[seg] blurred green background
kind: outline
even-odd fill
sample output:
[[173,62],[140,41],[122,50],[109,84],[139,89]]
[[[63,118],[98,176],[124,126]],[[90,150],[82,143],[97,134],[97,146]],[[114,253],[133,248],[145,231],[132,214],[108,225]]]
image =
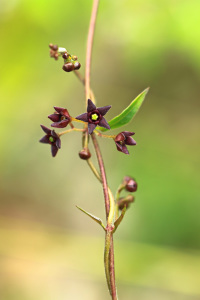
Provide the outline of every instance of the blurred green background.
[[[130,157],[119,152],[112,141],[99,140],[105,160],[109,185],[114,193],[124,175],[135,176],[139,186],[136,196],[136,201],[129,210],[115,237],[116,276],[119,299],[142,299],[187,300],[200,299],[200,237],[199,156],[200,136],[199,132],[200,20],[200,0],[128,0],[108,1],[102,0],[100,4],[94,44],[91,84],[96,96],[99,106],[113,105],[107,116],[108,121],[122,110],[142,91],[150,85],[150,91],[140,111],[131,124],[123,129],[136,132],[137,147],[129,147]],[[0,0],[0,105],[1,109],[0,182],[0,299],[4,300],[109,299],[104,276],[103,259],[104,235],[101,228],[76,209],[76,204],[105,220],[102,189],[85,163],[79,159],[78,152],[82,149],[79,132],[62,137],[62,148],[54,159],[50,156],[50,147],[37,142],[43,135],[40,124],[51,126],[47,116],[53,112],[53,106],[66,107],[74,117],[84,112],[84,88],[73,74],[62,72],[62,61],[50,60],[48,44],[52,42],[66,48],[72,54],[77,55],[82,65],[80,71],[84,75],[86,42],[92,4],[89,0],[68,1],[36,0]]]

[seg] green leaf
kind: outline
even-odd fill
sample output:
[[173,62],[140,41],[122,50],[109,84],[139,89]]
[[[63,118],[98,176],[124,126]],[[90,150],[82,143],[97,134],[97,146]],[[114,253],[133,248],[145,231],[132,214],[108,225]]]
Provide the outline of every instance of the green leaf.
[[98,218],[95,216],[89,213],[83,209],[76,205],[76,206],[79,210],[83,212],[91,218],[96,222],[101,225],[101,226],[105,231],[105,226],[103,224],[102,220],[99,218]]
[[[111,129],[114,129],[125,125],[130,122],[137,112],[142,104],[144,100],[146,95],[148,92],[149,88],[147,88],[132,101],[129,106],[118,115],[108,122],[109,125]],[[105,128],[100,128],[101,131],[103,132],[109,130]]]

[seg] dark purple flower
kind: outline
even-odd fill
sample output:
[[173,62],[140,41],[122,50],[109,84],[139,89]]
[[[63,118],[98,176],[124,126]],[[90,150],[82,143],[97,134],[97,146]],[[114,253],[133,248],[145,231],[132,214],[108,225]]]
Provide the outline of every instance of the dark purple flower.
[[62,108],[58,107],[54,107],[54,108],[56,111],[55,113],[48,116],[48,118],[54,122],[54,123],[50,125],[53,127],[59,128],[63,128],[65,127],[70,123],[71,119],[71,118],[69,114],[67,109]]
[[93,102],[89,99],[88,100],[87,113],[84,113],[76,117],[76,119],[81,120],[85,122],[88,122],[88,133],[91,134],[96,127],[97,125],[105,128],[110,129],[110,127],[109,125],[103,116],[106,114],[111,107],[112,106],[106,106],[98,108],[97,109]]
[[124,131],[120,133],[115,137],[115,139],[114,140],[116,144],[117,148],[117,150],[122,152],[126,154],[129,154],[128,150],[126,146],[127,145],[136,145],[136,142],[131,136],[135,134],[134,132]]
[[61,141],[59,137],[55,131],[48,128],[42,125],[41,126],[42,130],[47,134],[39,140],[41,141],[39,142],[49,144],[51,145],[51,152],[53,157],[55,157],[57,153],[58,149],[62,148],[61,147]]

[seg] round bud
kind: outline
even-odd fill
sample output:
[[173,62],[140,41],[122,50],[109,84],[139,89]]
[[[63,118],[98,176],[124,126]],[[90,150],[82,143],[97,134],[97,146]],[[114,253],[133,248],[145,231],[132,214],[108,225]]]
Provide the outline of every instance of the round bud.
[[69,72],[73,70],[74,68],[74,67],[73,63],[67,63],[63,65],[63,69],[65,72]]
[[57,51],[58,50],[58,46],[56,45],[54,45],[50,48],[52,48],[52,50]]
[[64,58],[62,59],[67,59],[69,55],[67,54],[69,53],[64,53],[62,57]]
[[49,49],[50,47],[52,50],[53,44],[51,42],[49,45]]
[[79,157],[84,160],[88,160],[91,156],[91,154],[89,150],[90,149],[84,149],[79,152]]
[[74,65],[74,67],[76,70],[80,69],[81,65],[79,62],[75,62]]
[[127,183],[125,189],[130,192],[135,192],[137,189],[137,184],[135,180],[131,178]]

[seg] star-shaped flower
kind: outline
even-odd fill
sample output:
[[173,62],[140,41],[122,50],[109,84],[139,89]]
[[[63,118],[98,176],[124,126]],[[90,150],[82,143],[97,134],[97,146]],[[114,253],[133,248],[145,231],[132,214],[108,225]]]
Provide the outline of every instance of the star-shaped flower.
[[41,141],[39,142],[49,144],[51,145],[51,152],[53,157],[55,157],[57,153],[57,152],[61,147],[61,142],[60,138],[55,131],[48,128],[42,125],[41,126],[42,130],[47,134],[39,140]]
[[106,106],[98,108],[97,109],[93,102],[89,99],[88,100],[87,113],[84,113],[76,117],[76,119],[81,120],[85,122],[88,122],[88,133],[91,134],[96,127],[97,125],[105,128],[110,129],[110,127],[109,125],[103,116],[106,114],[111,107],[112,106]]
[[48,116],[48,118],[54,122],[54,123],[50,125],[53,127],[59,128],[63,128],[65,127],[70,123],[71,119],[71,118],[69,114],[67,109],[62,108],[58,107],[54,107],[54,108],[56,111],[55,113]]
[[116,144],[117,148],[117,150],[122,152],[126,154],[129,154],[128,150],[126,146],[127,145],[136,145],[136,142],[131,136],[135,134],[134,132],[124,131],[120,133],[115,137],[115,139],[114,140]]

